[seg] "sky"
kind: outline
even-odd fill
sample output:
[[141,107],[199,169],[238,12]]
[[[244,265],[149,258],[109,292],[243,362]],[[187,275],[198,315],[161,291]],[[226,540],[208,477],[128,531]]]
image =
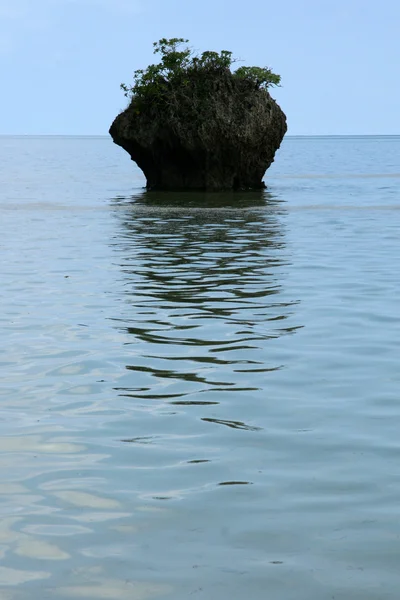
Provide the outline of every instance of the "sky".
[[400,1],[394,0],[200,0],[0,0],[0,134],[39,134],[106,135],[113,119],[127,104],[119,87],[121,82],[131,83],[133,71],[154,62],[152,43],[163,37],[183,37],[189,39],[192,47],[198,50],[230,50],[245,65],[269,66],[282,77],[282,87],[274,89],[272,94],[287,115],[289,135],[327,135],[400,134]]

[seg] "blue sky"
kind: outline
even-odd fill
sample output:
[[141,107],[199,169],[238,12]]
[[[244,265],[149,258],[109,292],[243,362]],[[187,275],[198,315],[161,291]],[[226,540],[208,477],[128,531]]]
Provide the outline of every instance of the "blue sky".
[[396,0],[252,0],[204,0],[196,2],[180,0],[0,0],[0,67],[2,90],[0,97],[0,134],[106,134],[113,118],[127,103],[119,87],[120,82],[130,82],[133,71],[153,62],[152,43],[162,37],[187,37],[194,48],[201,50],[230,50],[246,64],[271,67],[282,76],[283,87],[272,92],[287,115],[290,135],[337,134],[400,134],[400,2]]

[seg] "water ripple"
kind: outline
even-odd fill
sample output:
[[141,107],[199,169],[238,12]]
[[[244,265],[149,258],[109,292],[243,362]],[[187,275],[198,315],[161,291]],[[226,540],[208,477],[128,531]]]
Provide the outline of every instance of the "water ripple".
[[0,138],[1,178],[0,407],[0,598],[7,600],[70,598],[186,599],[193,595],[234,600],[256,598],[381,600],[398,597],[399,403],[399,214],[398,172],[400,138],[286,140],[269,174],[267,192],[240,194],[149,194],[139,191],[141,180],[129,163],[118,160],[108,139]]

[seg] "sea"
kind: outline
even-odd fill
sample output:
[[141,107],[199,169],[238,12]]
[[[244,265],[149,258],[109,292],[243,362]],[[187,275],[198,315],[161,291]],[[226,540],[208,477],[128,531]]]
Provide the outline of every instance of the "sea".
[[400,590],[400,136],[286,137],[266,177],[264,192],[203,193],[147,193],[141,171],[109,137],[0,137],[0,600],[244,600],[399,600]]

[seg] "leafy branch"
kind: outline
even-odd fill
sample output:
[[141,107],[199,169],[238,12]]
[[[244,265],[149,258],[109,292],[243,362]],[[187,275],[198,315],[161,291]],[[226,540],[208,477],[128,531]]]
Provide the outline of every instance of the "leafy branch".
[[156,102],[160,99],[165,97],[166,91],[185,87],[195,80],[201,81],[204,77],[215,75],[219,72],[229,73],[234,79],[247,82],[257,89],[267,89],[272,86],[280,86],[281,77],[273,72],[269,67],[240,67],[235,72],[231,71],[232,64],[236,61],[232,57],[232,52],[225,50],[220,52],[206,51],[198,55],[193,53],[190,47],[186,45],[190,41],[184,38],[163,38],[153,44],[155,54],[159,54],[161,58],[159,63],[150,65],[145,69],[139,69],[134,72],[132,86],[122,83],[120,87],[131,100]]

